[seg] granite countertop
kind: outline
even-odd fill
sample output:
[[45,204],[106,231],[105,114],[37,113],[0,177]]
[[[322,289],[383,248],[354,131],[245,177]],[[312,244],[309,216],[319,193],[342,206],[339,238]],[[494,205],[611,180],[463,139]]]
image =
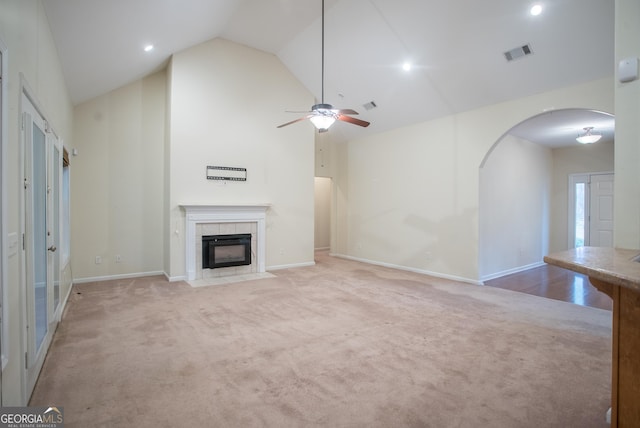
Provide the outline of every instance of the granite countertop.
[[628,288],[640,292],[640,250],[597,247],[581,247],[565,251],[554,253],[544,257],[546,263],[584,274],[592,278],[615,285]]

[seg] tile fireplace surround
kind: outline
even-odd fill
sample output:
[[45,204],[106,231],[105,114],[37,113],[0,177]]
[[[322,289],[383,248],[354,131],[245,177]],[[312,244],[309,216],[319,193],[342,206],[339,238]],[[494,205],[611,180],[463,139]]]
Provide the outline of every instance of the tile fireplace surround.
[[202,273],[201,264],[197,261],[200,254],[196,249],[201,247],[201,242],[197,241],[202,237],[202,230],[206,230],[210,225],[219,225],[222,231],[227,227],[247,228],[256,235],[252,237],[252,254],[255,254],[255,260],[252,260],[252,272],[262,273],[266,272],[265,261],[266,210],[269,208],[269,204],[253,204],[251,205],[180,205],[186,214],[186,240],[185,244],[186,254],[186,275],[187,281],[197,280],[199,266]]

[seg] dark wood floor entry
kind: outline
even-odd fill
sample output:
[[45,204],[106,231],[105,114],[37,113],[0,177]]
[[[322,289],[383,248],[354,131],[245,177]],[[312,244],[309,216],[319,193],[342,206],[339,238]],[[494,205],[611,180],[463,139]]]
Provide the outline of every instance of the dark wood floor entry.
[[484,285],[516,291],[548,298],[601,309],[612,310],[612,300],[606,295],[595,288],[589,281],[587,276],[555,266],[545,264],[544,266],[486,281]]

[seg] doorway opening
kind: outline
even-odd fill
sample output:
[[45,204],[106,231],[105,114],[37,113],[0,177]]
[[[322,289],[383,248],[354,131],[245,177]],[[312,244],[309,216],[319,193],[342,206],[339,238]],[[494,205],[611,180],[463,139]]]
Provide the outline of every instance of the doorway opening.
[[[572,218],[569,205],[569,174],[585,174],[591,171],[613,171],[614,151],[614,117],[607,113],[584,109],[567,109],[542,113],[521,122],[510,129],[491,147],[480,166],[479,213],[479,277],[485,281],[544,265],[543,256],[549,253],[568,249],[568,219]],[[587,145],[580,144],[575,140],[584,127],[593,125],[604,136],[598,143]]]
[[331,211],[332,189],[332,179],[325,177],[315,177],[315,201],[314,234],[314,250],[330,250],[331,226]]

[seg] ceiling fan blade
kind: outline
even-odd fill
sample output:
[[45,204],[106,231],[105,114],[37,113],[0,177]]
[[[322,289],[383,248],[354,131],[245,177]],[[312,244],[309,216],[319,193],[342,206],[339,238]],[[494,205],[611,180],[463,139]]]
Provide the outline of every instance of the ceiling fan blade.
[[350,109],[341,109],[337,110],[332,110],[334,113],[339,114],[345,114],[354,115],[358,115],[359,113],[354,110]]
[[308,119],[314,115],[311,114],[294,120],[283,124],[278,126],[277,127],[277,128],[281,128],[292,124],[294,123]]
[[351,117],[346,115],[340,114],[337,116],[337,120],[343,121],[360,126],[365,127],[369,126],[370,123],[366,121]]

